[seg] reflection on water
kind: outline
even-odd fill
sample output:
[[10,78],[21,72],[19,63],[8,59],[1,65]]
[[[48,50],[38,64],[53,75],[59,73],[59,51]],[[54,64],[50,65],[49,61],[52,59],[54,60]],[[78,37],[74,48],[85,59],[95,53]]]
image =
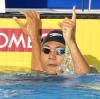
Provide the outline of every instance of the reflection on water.
[[72,99],[100,99],[100,75],[98,74],[92,74],[79,76],[75,75],[62,76],[52,75],[54,76],[48,75],[40,75],[32,73],[0,73],[0,99],[67,99],[71,98]]

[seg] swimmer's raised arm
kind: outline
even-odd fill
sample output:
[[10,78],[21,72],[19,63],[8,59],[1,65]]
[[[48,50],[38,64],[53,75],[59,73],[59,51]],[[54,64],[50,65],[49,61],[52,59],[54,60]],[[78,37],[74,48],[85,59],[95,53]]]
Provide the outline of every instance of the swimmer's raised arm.
[[20,27],[24,33],[25,33],[31,38],[32,42],[34,41],[35,43],[35,39],[38,39],[36,38],[40,39],[39,31],[40,29],[40,25],[41,27],[39,15],[37,12],[33,11],[27,11],[25,12],[21,12],[25,15],[26,19],[26,22],[24,23],[20,20],[18,18],[14,17],[13,18]]
[[41,61],[41,51],[40,36],[40,30],[41,24],[40,17],[38,13],[34,11],[27,11],[23,13],[25,15],[26,19],[26,23],[24,23],[20,20],[18,18],[14,17],[14,19],[16,22],[21,28],[23,32],[27,34],[30,38],[32,42],[32,53],[31,64],[32,70],[41,71],[45,71],[45,68],[42,66]]
[[64,19],[62,23],[60,23],[60,26],[64,34],[63,33],[65,41],[68,46],[70,50],[71,54],[75,67],[73,68],[75,68],[75,72],[78,74],[82,74],[89,73],[90,72],[90,68],[88,64],[83,56],[80,51],[77,45],[75,36],[76,30],[76,16],[75,7],[73,7],[73,11],[72,18],[70,19],[66,18],[68,17],[64,18]]

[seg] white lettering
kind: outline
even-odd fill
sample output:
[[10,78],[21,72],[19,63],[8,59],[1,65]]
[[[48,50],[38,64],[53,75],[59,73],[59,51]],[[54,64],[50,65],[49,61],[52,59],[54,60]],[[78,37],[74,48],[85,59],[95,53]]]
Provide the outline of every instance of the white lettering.
[[28,39],[27,46],[28,48],[32,48],[31,41],[30,37],[28,35]]
[[21,36],[20,35],[19,40],[17,40],[14,34],[13,34],[10,42],[8,47],[11,48],[13,42],[14,42],[17,48],[18,48],[18,47],[20,43],[21,41],[23,46],[25,49],[26,47],[25,43],[24,38],[22,33]]
[[19,44],[22,44],[21,47],[26,48],[32,48],[32,42],[30,38],[31,37],[27,37],[25,36],[24,38],[24,35],[22,33],[17,37],[13,32],[12,35],[8,35],[5,33],[0,32],[0,40],[1,38],[0,42],[1,40],[0,44],[0,48],[9,47],[7,48],[12,48],[13,44],[15,44],[15,48],[17,48],[21,45]]
[[0,36],[4,37],[5,41],[4,44],[0,45],[0,48],[2,48],[6,46],[8,42],[8,38],[6,34],[0,33]]

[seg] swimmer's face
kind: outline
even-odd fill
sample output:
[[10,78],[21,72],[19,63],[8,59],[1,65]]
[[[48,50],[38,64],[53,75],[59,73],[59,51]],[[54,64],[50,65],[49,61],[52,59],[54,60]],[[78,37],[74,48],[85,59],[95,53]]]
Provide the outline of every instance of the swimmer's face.
[[65,45],[61,43],[53,41],[49,41],[51,42],[48,42],[44,44],[43,45],[41,49],[41,57],[43,65],[46,66],[47,70],[50,74],[55,74],[56,72],[57,67],[60,63],[61,65],[61,63],[64,59],[65,47]]

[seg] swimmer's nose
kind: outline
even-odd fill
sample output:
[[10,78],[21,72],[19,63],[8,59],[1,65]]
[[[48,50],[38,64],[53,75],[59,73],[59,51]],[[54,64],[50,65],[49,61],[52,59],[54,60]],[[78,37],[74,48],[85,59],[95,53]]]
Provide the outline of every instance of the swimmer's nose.
[[49,59],[56,60],[56,55],[55,51],[51,51],[49,54]]

